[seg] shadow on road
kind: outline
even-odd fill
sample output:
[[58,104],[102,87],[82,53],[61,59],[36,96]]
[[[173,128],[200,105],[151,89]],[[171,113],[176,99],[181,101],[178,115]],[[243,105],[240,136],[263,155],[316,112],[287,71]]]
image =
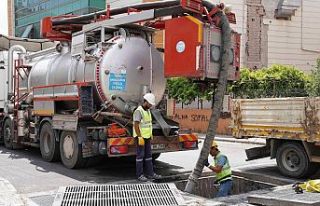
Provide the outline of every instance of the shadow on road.
[[[39,174],[48,173],[54,172],[65,176],[81,182],[85,182],[101,184],[112,183],[110,182],[131,180],[135,179],[135,157],[125,158],[109,158],[101,156],[102,157],[91,158],[88,162],[86,167],[81,169],[69,169],[64,167],[61,162],[47,162],[42,159],[39,149],[35,148],[29,148],[17,150],[9,150],[0,145],[0,155],[8,155],[7,159],[12,159],[13,161],[24,160],[25,167],[29,167],[29,165],[34,165],[35,168],[28,168],[31,170],[35,170],[35,172]],[[156,160],[154,164],[155,170],[158,173],[164,175],[171,175],[178,174],[182,167],[180,167]]]
[[289,178],[285,176],[282,175],[276,165],[272,166],[267,166],[265,165],[260,167],[256,166],[250,167],[241,170],[244,172],[255,174],[262,174],[274,177],[289,179],[293,181],[299,182],[300,181],[305,181],[309,179],[319,179],[320,177],[320,170],[311,176],[307,178],[296,179],[294,178]]

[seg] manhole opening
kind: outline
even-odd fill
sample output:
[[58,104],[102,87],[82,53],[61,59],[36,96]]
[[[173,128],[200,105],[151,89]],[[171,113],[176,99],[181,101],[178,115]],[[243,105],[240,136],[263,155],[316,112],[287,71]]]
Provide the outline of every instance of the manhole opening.
[[[236,195],[246,193],[253,191],[264,189],[268,189],[277,186],[277,185],[271,183],[267,183],[254,180],[243,177],[237,176],[233,176],[233,184],[232,195]],[[194,190],[193,194],[199,196],[207,198],[212,198],[216,197],[217,192],[217,188],[214,183],[216,177],[212,176],[207,176],[209,177],[202,177],[200,178],[198,183]],[[182,191],[184,190],[187,182],[187,179],[182,181],[175,182],[175,183],[178,189]]]
[[60,187],[55,199],[53,206],[67,206],[71,205],[84,206],[136,206],[177,206],[184,205],[184,201],[179,191],[174,184],[125,184],[121,185],[98,185],[76,186]]

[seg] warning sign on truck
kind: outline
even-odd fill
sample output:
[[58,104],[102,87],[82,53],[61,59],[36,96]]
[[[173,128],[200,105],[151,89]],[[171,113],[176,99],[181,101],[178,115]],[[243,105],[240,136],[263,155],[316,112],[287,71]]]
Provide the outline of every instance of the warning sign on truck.
[[126,91],[126,73],[117,74],[113,73],[110,73],[109,78],[109,90]]

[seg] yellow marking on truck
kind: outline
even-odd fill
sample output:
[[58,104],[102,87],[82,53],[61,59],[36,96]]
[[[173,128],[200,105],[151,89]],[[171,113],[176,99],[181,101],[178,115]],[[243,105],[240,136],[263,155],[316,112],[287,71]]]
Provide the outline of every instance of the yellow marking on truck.
[[196,24],[197,24],[198,28],[198,42],[200,43],[202,42],[203,34],[203,23],[199,20],[191,16],[186,16],[186,18],[190,20]]
[[182,134],[180,135],[179,136],[179,142],[190,141],[197,141],[197,139],[198,139],[196,135],[192,134]]
[[113,145],[133,145],[135,143],[134,138],[130,137],[125,138],[125,137],[123,138],[109,138],[108,141],[110,146]]
[[45,110],[33,110],[33,112],[35,115],[46,116],[52,116],[54,114],[54,110],[47,110],[43,109]]

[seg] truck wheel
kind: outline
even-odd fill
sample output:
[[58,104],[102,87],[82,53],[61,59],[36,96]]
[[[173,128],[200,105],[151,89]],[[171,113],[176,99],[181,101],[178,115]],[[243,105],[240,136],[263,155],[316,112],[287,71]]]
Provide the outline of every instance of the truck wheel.
[[41,128],[40,135],[40,148],[41,154],[43,159],[49,162],[51,162],[58,161],[60,157],[59,154],[59,144],[56,140],[53,132],[52,126],[49,122],[45,122]]
[[302,145],[298,143],[294,142],[289,142],[282,144],[279,148],[276,155],[276,159],[278,167],[280,171],[283,175],[295,178],[301,178],[307,176],[312,168],[312,164],[311,164],[305,151]]
[[68,168],[72,169],[79,168],[83,167],[85,164],[87,159],[83,159],[82,156],[82,148],[81,144],[78,144],[77,137],[75,132],[68,132],[64,131],[61,135],[60,142],[60,154],[62,163]]
[[13,127],[12,120],[8,118],[8,119],[5,120],[3,128],[4,144],[6,148],[11,150],[13,149],[17,149],[18,147],[17,143],[14,143],[13,140]]

